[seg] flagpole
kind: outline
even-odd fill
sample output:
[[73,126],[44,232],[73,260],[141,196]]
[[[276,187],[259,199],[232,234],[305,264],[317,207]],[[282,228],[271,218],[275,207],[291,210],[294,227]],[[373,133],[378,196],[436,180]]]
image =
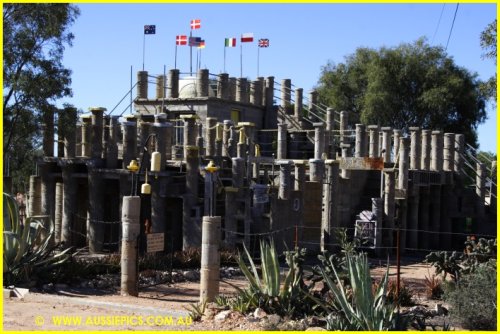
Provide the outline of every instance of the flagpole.
[[242,78],[243,77],[242,72],[242,47],[243,43],[240,42],[240,78]]
[[175,56],[174,65],[174,69],[178,69],[176,68],[177,56],[177,42],[176,40],[175,51]]
[[223,69],[224,67],[223,73],[226,73],[226,46],[224,42],[224,65]]
[[198,72],[198,67],[199,53],[199,49],[197,49],[196,56],[197,57],[196,60],[196,65],[195,67]]
[[133,99],[132,95],[133,83],[133,67],[131,64],[130,69],[130,105],[129,103],[130,114],[132,114],[132,103]]
[[143,55],[142,70],[144,71],[145,55],[145,35],[146,35],[144,32],[143,37]]
[[[193,75],[192,70],[192,46],[191,44],[193,43],[188,43],[190,44],[190,73],[191,77]],[[191,42],[192,34],[192,30],[191,28],[190,35],[190,42]]]
[[259,76],[259,69],[260,53],[260,48],[258,45],[257,50],[258,50],[257,63],[257,79]]

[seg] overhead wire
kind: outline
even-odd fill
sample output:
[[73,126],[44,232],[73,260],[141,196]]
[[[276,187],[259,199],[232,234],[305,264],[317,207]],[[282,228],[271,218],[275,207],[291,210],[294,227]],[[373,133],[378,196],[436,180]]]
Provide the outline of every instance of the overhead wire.
[[455,20],[456,18],[459,5],[459,3],[457,3],[456,8],[454,15],[453,22],[452,20],[452,25],[450,29],[450,31],[446,45],[445,50],[446,52],[449,43],[454,26]]

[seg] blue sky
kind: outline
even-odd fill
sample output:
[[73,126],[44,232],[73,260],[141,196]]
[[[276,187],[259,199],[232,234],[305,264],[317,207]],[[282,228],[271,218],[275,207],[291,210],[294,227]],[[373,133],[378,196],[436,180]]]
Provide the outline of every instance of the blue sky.
[[[135,80],[137,70],[142,69],[143,55],[143,25],[156,24],[156,35],[146,35],[145,69],[152,74],[161,74],[165,65],[167,70],[174,68],[175,36],[182,34],[189,35],[189,24],[191,19],[201,19],[201,29],[193,31],[193,35],[202,37],[206,42],[206,48],[201,51],[201,67],[209,69],[210,73],[217,74],[223,72],[224,38],[238,37],[238,47],[226,49],[226,71],[232,76],[240,76],[240,55],[239,38],[242,33],[254,32],[255,42],[243,44],[243,77],[257,78],[257,38],[269,38],[271,47],[260,50],[259,76],[273,76],[278,80],[289,78],[294,86],[303,88],[306,95],[317,83],[323,66],[329,61],[341,62],[358,47],[392,47],[404,42],[412,42],[421,37],[426,37],[432,45],[446,45],[457,4],[448,3],[443,8],[443,4],[197,4],[80,4],[81,14],[71,29],[75,36],[73,47],[67,49],[64,58],[64,65],[73,70],[72,85],[74,96],[60,101],[71,103],[84,110],[91,106],[102,106],[111,110],[130,88],[130,66]],[[480,32],[496,18],[496,4],[465,4],[461,3],[459,7],[447,51],[457,64],[477,73],[481,79],[487,79],[496,72],[494,61],[481,59],[482,51],[479,44]],[[480,150],[496,152],[496,109],[489,105],[487,122],[479,127]],[[178,47],[177,66],[182,72],[190,72],[189,47]],[[193,68],[197,53],[193,51]]]

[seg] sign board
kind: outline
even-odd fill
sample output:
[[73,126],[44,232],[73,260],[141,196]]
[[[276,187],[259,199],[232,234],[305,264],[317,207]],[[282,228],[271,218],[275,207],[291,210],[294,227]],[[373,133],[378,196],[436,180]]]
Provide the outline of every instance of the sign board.
[[164,250],[164,233],[151,233],[146,235],[147,237],[147,251],[148,253],[159,252]]
[[376,248],[377,221],[373,220],[355,220],[355,237],[359,239],[361,244],[361,247],[366,248]]
[[340,169],[359,170],[383,170],[384,164],[383,158],[379,158],[357,157],[344,157],[340,159],[340,163],[339,167]]

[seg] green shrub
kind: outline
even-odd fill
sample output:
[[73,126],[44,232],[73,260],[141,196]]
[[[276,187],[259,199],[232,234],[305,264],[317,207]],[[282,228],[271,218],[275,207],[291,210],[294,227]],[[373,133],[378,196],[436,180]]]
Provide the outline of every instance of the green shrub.
[[450,306],[450,315],[457,320],[463,328],[474,330],[496,330],[496,316],[497,312],[496,299],[496,270],[488,265],[480,265],[474,272],[462,276],[459,281],[453,284],[445,289],[444,299]]

